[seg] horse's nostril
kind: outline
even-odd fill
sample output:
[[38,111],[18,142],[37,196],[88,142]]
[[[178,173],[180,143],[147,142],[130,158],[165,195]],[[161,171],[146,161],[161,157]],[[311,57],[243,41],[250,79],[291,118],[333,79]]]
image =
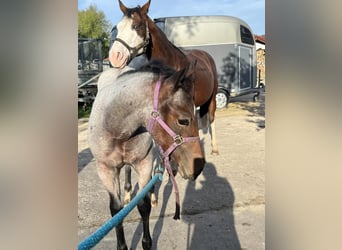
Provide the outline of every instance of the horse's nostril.
[[118,60],[120,60],[122,57],[122,53],[118,52],[117,51],[116,58]]

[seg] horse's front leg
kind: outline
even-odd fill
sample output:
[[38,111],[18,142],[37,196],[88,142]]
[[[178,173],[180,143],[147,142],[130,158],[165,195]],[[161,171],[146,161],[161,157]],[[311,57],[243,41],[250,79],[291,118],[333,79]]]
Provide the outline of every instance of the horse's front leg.
[[[125,182],[124,187],[125,193],[123,205],[126,206],[131,200],[132,191],[131,176],[131,166],[129,165],[125,165]],[[156,207],[158,205],[158,201],[154,192],[154,184],[149,192],[150,194],[151,199],[150,197],[152,207]]]
[[143,226],[143,232],[142,245],[144,250],[150,250],[152,246],[152,241],[149,229],[149,218],[151,210],[151,203],[150,199],[148,195],[146,195],[143,199],[138,205],[138,210],[142,218]]
[[[144,250],[150,250],[152,246],[152,241],[149,228],[149,219],[151,211],[151,200],[149,195],[148,193],[138,205],[138,210],[141,216],[143,224],[143,231],[142,246]],[[136,169],[139,173],[139,190],[140,190],[151,180],[152,168],[152,155],[150,154],[138,165],[140,166]]]
[[[111,215],[112,217],[122,209],[122,204],[120,198],[120,182],[119,178],[120,170],[119,168],[112,167],[98,161],[97,166],[98,174],[109,194],[110,200],[110,204],[109,204]],[[123,226],[122,222],[115,227],[117,239],[117,250],[127,250],[127,246],[126,244]]]
[[129,165],[125,165],[125,182],[124,187],[125,193],[124,201],[123,203],[125,207],[131,200],[132,187],[131,180],[131,166]]
[[214,155],[218,155],[219,153],[217,145],[216,134],[216,127],[215,122],[216,124],[215,120],[210,123],[210,128],[209,132],[211,137],[212,153],[210,154]]

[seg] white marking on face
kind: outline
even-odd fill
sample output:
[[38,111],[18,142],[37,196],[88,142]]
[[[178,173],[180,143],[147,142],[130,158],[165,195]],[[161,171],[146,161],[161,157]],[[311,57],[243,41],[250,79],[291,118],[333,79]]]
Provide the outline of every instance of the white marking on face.
[[[124,17],[117,25],[117,32],[118,30],[117,38],[119,38],[124,41],[132,48],[136,47],[141,44],[143,40],[132,27],[133,20],[132,19],[125,16]],[[129,56],[129,52],[127,48],[121,43],[117,41],[115,41],[109,53],[109,59],[112,65],[115,67],[123,68],[125,66]]]
[[118,35],[117,37],[123,40],[131,47],[135,47],[143,42],[143,38],[138,35],[136,31],[132,29],[133,19],[129,18],[125,16],[122,20],[117,26],[118,31]]

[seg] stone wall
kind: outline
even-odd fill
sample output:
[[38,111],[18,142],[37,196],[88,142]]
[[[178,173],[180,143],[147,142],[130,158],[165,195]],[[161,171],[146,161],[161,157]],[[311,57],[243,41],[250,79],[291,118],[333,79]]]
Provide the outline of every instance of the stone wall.
[[260,82],[266,84],[265,66],[265,50],[260,48],[260,49],[257,50],[257,82],[259,82],[259,75],[260,77]]

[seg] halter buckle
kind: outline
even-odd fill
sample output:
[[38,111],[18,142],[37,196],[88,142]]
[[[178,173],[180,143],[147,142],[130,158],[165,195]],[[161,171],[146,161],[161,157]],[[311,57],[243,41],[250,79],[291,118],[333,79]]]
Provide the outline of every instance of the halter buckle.
[[155,119],[159,116],[159,112],[157,111],[153,111],[151,112],[151,116],[154,120]]
[[183,137],[181,135],[177,135],[173,137],[173,139],[177,146],[182,144],[184,141]]

